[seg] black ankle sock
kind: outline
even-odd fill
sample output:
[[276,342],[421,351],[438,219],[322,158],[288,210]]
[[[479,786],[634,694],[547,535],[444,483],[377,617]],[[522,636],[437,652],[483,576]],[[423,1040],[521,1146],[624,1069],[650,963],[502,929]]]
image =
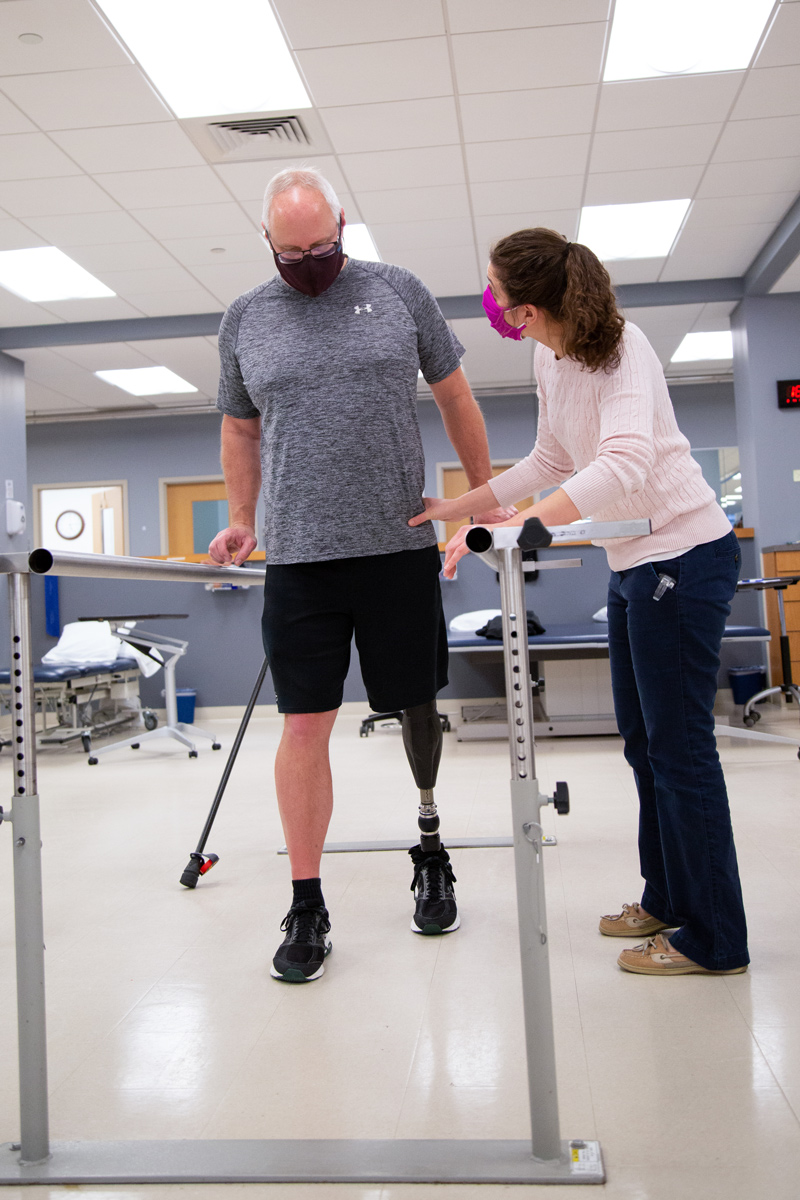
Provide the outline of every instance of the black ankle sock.
[[321,886],[321,879],[317,877],[308,879],[292,879],[293,895],[293,903],[306,902],[313,906],[325,906]]

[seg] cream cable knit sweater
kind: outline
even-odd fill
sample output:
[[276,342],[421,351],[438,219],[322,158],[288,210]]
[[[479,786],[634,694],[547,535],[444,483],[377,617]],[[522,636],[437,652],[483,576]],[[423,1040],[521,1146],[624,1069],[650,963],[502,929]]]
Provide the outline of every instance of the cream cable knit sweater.
[[692,455],[688,441],[678,428],[661,365],[641,329],[626,322],[620,366],[610,373],[591,373],[574,360],[556,358],[552,350],[538,343],[533,361],[538,385],[539,416],[536,443],[529,456],[489,482],[499,505],[506,506],[536,491],[561,484],[584,518],[608,521],[650,517],[653,531],[650,536],[594,542],[606,548],[610,568],[618,572],[650,555],[656,557],[721,538],[732,528]]

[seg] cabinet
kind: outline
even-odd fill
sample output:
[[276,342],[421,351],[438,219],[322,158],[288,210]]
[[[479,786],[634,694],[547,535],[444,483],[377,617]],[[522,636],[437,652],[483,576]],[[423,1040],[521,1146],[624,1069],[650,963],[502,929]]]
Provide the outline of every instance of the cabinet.
[[[796,684],[800,678],[800,584],[796,584],[783,592],[787,631],[789,637],[793,679]],[[763,573],[765,577],[800,574],[800,545],[790,544],[766,547],[762,552]],[[773,589],[764,592],[767,614],[767,622],[772,638],[769,648],[770,656],[771,680],[773,685],[783,682],[780,652],[780,627],[777,594]]]

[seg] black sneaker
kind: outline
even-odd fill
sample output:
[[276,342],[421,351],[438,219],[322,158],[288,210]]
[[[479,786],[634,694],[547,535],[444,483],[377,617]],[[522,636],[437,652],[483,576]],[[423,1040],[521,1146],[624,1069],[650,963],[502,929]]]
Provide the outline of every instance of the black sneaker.
[[416,894],[416,908],[410,929],[418,934],[437,935],[455,931],[460,925],[453,884],[456,880],[447,851],[443,847],[437,852],[425,852],[419,844],[409,850],[415,869],[411,889]]
[[324,973],[324,960],[331,949],[331,941],[326,937],[331,929],[328,910],[323,906],[313,906],[304,901],[292,906],[280,927],[287,935],[274,957],[270,973],[274,978],[293,983],[303,983],[317,979]]

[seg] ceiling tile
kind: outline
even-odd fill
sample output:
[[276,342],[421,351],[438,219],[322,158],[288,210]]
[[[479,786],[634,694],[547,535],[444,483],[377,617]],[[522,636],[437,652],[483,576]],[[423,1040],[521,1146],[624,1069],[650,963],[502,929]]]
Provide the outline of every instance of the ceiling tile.
[[30,132],[36,132],[36,126],[25,116],[23,112],[4,95],[0,92],[0,135],[7,135]]
[[604,265],[611,276],[612,284],[616,285],[634,283],[656,282],[667,259],[663,257],[656,258],[606,261]]
[[590,142],[590,134],[568,136],[527,138],[517,140],[471,143],[466,148],[469,176],[472,183],[541,178],[582,174],[586,168]]
[[176,168],[204,165],[205,161],[190,139],[176,122],[114,126],[100,128],[55,131],[49,136],[87,172],[95,175],[123,171],[148,171],[152,169],[170,167]]
[[459,133],[455,101],[452,96],[434,98],[337,107],[322,110],[321,115],[334,147],[339,154],[442,145],[459,142]]
[[738,277],[744,274],[756,255],[773,231],[773,224],[754,224],[712,228],[692,226],[691,215],[660,278],[667,280],[723,277]]
[[229,305],[233,300],[276,275],[274,261],[265,256],[261,261],[199,266],[193,268],[193,273],[204,286],[224,305]]
[[0,137],[0,180],[22,180],[43,179],[54,176],[81,175],[81,168],[75,163],[44,134],[39,132],[8,135]]
[[136,343],[136,347],[155,364],[166,366],[199,389],[201,393],[210,396],[216,396],[219,378],[219,355],[217,349],[209,345],[204,338],[150,340]]
[[380,251],[384,261],[392,263],[394,254],[408,250],[424,251],[430,249],[454,247],[469,244],[473,236],[472,223],[468,217],[457,219],[439,220],[408,221],[391,223],[371,224],[370,231]]
[[534,29],[509,29],[502,32],[455,35],[452,42],[459,93],[499,92],[529,88],[533,85],[542,88],[558,87],[566,80],[575,85],[599,82],[606,23],[552,26]]
[[56,317],[39,306],[14,295],[0,287],[0,326],[11,327],[44,324],[60,323]]
[[61,70],[57,72],[6,77],[2,81],[2,90],[43,130],[82,128],[172,120],[172,116],[137,66],[128,65],[87,70]]
[[776,224],[780,221],[796,199],[795,192],[782,192],[751,195],[700,199],[693,202],[690,217],[693,228],[772,222]]
[[124,208],[157,208],[219,202],[230,200],[229,194],[212,169],[208,165],[170,169],[110,173],[101,175],[101,184]]
[[99,370],[122,369],[130,369],[151,366],[153,361],[133,345],[121,343],[105,343],[60,347],[56,350],[58,355],[91,372]]
[[172,239],[253,234],[253,224],[236,202],[224,203],[178,207],[131,210],[131,215],[157,239]]
[[120,271],[175,266],[175,260],[157,241],[119,242],[87,246],[71,247],[70,256],[93,274],[110,271]]
[[350,189],[357,193],[406,187],[439,186],[463,184],[465,179],[462,151],[460,145],[453,145],[342,155],[339,160]]
[[0,223],[0,251],[29,248],[45,244],[44,240],[20,222],[12,219],[2,219]]
[[500,182],[474,183],[470,187],[475,215],[491,216],[499,214],[517,214],[542,210],[571,209],[580,206],[584,179],[582,174],[562,177]]
[[750,71],[732,114],[735,120],[782,116],[800,113],[800,65],[763,69],[758,69]]
[[601,90],[597,126],[598,131],[613,131],[657,127],[691,125],[702,122],[723,122],[727,116],[737,90],[744,76],[742,72],[606,83]]
[[558,4],[550,0],[507,0],[500,6],[489,5],[483,0],[447,0],[450,30],[454,33],[464,33],[514,29],[528,27],[606,21],[609,11],[609,0],[558,0]]
[[26,380],[25,387],[26,412],[30,415],[58,412],[73,412],[77,410],[88,411],[90,406],[85,406],[57,391],[44,385],[31,380]]
[[149,234],[127,213],[118,210],[111,212],[88,213],[81,215],[26,217],[26,223],[50,243],[65,249],[76,246],[109,244],[115,241],[139,242],[150,240]]
[[249,233],[237,235],[218,235],[209,237],[171,239],[163,240],[163,248],[187,267],[226,265],[230,263],[240,263],[273,261],[264,241],[252,227]]
[[133,318],[142,316],[140,311],[119,297],[120,296],[81,300],[77,299],[64,301],[42,303],[42,308],[67,322],[99,321]]
[[276,6],[291,45],[296,49],[368,42],[382,42],[394,39],[422,38],[444,33],[444,24],[440,5],[432,3],[428,0],[403,0],[402,5],[389,0],[338,0],[334,6],[327,0],[303,0],[302,5],[293,0],[278,0]]
[[459,99],[465,142],[493,141],[499,135],[527,134],[535,130],[556,137],[592,131],[598,88],[596,84],[579,86],[551,87],[492,93],[460,95]]
[[587,179],[585,205],[599,205],[647,202],[661,200],[690,198],[694,193],[702,176],[703,170],[701,166],[645,170],[631,170],[590,174]]
[[303,165],[313,165],[326,177],[337,193],[347,190],[347,184],[335,158],[331,156],[318,156],[307,162],[303,161],[285,159],[225,164],[216,164],[215,170],[229,191],[239,200],[260,200],[263,196],[267,185],[276,173],[288,168],[297,168]]
[[702,310],[692,326],[692,331],[703,332],[729,329],[730,325],[730,314],[737,305],[737,302],[722,302],[718,303],[709,303],[702,306]]
[[661,169],[665,167],[704,164],[708,161],[721,128],[719,123],[598,133],[593,140],[590,168],[594,173],[640,169]]
[[[669,365],[671,358],[683,338],[679,333],[657,335],[650,339],[651,344],[665,371],[670,365],[670,377],[678,376],[682,373],[698,374],[698,363]],[[692,369],[684,371],[684,366]]]
[[105,270],[100,273],[101,280],[116,293],[124,298],[133,294],[157,291],[173,292],[191,289],[196,281],[187,270],[173,262],[168,266],[159,268],[120,270]]
[[446,38],[442,36],[409,40],[376,42],[366,45],[344,46],[302,51],[297,55],[317,107],[374,103],[448,95],[453,92]]
[[764,159],[792,155],[800,146],[800,115],[746,120],[731,120],[726,126],[713,157],[714,163]]
[[0,205],[13,215],[23,219],[36,216],[63,215],[72,214],[81,215],[118,209],[116,202],[96,183],[82,174],[44,180],[20,180],[0,183]]
[[51,350],[40,350],[36,355],[26,355],[25,377],[37,383],[40,383],[80,402],[89,405],[102,405],[110,385],[99,379],[92,373],[62,357]]
[[763,47],[756,61],[757,68],[798,64],[798,48],[800,44],[800,5],[783,3],[780,7]]
[[[800,190],[800,156],[747,162],[713,163],[707,168],[697,193],[698,197],[721,197],[741,195],[753,195],[779,191]],[[3,195],[0,191],[0,204]]]
[[577,226],[580,213],[577,208],[558,210],[542,210],[512,214],[484,216],[476,217],[475,222],[482,263],[485,256],[488,260],[488,250],[490,245],[505,236],[520,229],[538,227],[553,229],[561,233],[570,240],[574,240],[577,233]]
[[406,268],[422,279],[423,283],[437,296],[472,294],[482,290],[481,283],[482,271],[478,267],[474,241],[459,247],[435,248],[406,250],[393,257],[394,264]]
[[[467,350],[461,362],[472,386],[489,386],[493,384],[530,384],[533,377],[533,363],[534,343],[532,339],[523,339],[519,342],[499,338],[485,318],[454,320],[448,323]],[[525,454],[531,448],[535,436],[532,432],[531,447],[525,447]]]
[[359,205],[364,219],[369,225],[373,223],[443,219],[469,216],[469,207],[466,186],[452,186],[426,187],[364,192],[359,194]]
[[176,315],[218,312],[221,307],[219,300],[198,283],[195,287],[181,291],[168,292],[158,291],[127,296],[129,302],[148,316]]
[[683,335],[690,329],[701,314],[704,307],[702,303],[691,305],[658,306],[642,308],[628,308],[623,310],[626,319],[641,328],[648,338],[665,333]]
[[[81,0],[18,0],[0,5],[0,44],[3,48],[0,60],[0,75],[14,75],[26,73],[38,73],[128,64],[132,60],[91,5]],[[36,31],[44,40],[35,46],[19,42],[20,34]]]

